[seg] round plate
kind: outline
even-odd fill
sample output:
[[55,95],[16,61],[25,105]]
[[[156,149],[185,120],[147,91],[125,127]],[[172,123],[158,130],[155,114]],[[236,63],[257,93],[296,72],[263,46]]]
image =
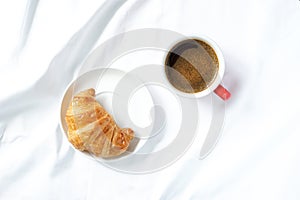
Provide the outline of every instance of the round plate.
[[[118,98],[118,95],[115,91],[119,83],[131,85],[134,84],[143,85],[143,83],[138,79],[132,76],[124,78],[126,73],[120,70],[109,68],[99,68],[85,73],[79,77],[70,84],[65,92],[61,105],[60,121],[61,127],[65,137],[67,138],[67,125],[65,119],[66,112],[73,97],[79,92],[90,88],[94,88],[96,92],[96,99],[105,109],[108,113],[112,115],[115,121],[120,128],[134,128],[132,127],[127,127],[134,122],[135,126],[141,127],[145,127],[151,124],[151,118],[149,115],[151,109],[154,105],[150,94],[146,87],[140,87],[131,97],[128,103],[128,106],[124,108],[130,117],[124,117],[124,112],[113,108],[114,98]],[[131,142],[126,152],[119,156],[114,158],[114,159],[123,157],[131,153],[135,153],[144,145],[146,140],[139,140],[140,137],[145,137],[145,135],[135,131],[135,138]],[[81,152],[89,157],[93,156],[96,159],[103,159],[94,156],[87,152]],[[69,144],[75,149],[71,143]],[[142,101],[142,104],[137,103]]]

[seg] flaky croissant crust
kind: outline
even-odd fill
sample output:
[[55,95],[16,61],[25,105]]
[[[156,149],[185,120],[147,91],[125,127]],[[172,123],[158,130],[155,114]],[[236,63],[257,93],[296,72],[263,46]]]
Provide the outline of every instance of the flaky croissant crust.
[[68,138],[75,148],[83,151],[87,151],[101,157],[105,158],[110,157],[117,156],[125,152],[128,147],[130,142],[134,135],[133,131],[129,128],[122,129],[117,126],[114,120],[105,110],[95,99],[95,90],[91,88],[78,93],[73,98],[68,108],[65,118],[68,128]]

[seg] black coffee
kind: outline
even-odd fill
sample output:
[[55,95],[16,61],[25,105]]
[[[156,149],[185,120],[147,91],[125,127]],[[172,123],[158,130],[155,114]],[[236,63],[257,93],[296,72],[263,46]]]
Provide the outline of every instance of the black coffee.
[[170,51],[167,56],[165,64],[165,71],[168,79],[173,86],[179,90],[188,93],[193,93],[200,92],[204,90],[210,86],[215,80],[218,73],[219,68],[219,64],[217,56],[215,52],[212,47],[203,41],[194,39],[189,39],[181,42],[174,46]]

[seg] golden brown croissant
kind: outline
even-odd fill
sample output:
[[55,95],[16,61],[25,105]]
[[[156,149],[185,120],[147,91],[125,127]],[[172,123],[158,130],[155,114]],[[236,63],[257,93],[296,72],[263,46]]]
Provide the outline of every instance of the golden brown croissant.
[[93,88],[80,92],[74,96],[70,104],[65,117],[67,123],[68,129],[68,138],[75,148],[83,151],[87,151],[92,153],[98,156],[105,157],[110,157],[119,155],[126,151],[134,135],[133,131],[129,128],[121,129],[118,127],[112,117],[105,110],[95,99],[95,91]]

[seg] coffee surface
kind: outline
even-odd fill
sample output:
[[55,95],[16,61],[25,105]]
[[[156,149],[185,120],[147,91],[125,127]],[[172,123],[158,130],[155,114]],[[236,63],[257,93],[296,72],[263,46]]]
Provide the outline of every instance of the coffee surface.
[[204,90],[210,86],[214,81],[218,73],[219,68],[219,64],[217,56],[213,48],[203,41],[191,39],[180,42],[176,45],[171,50],[166,58],[165,69],[167,77],[171,84],[177,89],[187,93],[193,93],[200,92]]

